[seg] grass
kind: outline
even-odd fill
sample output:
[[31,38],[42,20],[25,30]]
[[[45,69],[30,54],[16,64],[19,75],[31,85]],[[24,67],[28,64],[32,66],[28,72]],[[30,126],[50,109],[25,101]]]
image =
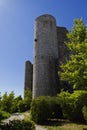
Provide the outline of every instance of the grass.
[[30,113],[31,112],[27,111],[22,113],[25,117],[26,122],[27,121],[31,121],[30,114]]
[[57,121],[54,123],[49,124],[51,125],[46,126],[47,130],[87,130],[87,124],[78,124],[67,121]]
[[[45,125],[44,128],[46,128],[46,130],[86,130],[87,128],[87,124],[80,124],[74,123],[64,120],[54,120],[50,122]],[[30,112],[28,111],[21,114],[24,114],[26,122],[27,121],[31,121],[30,114]]]
[[47,130],[83,130],[83,128],[87,129],[87,126],[85,125],[79,125],[72,123],[74,124],[66,124],[62,126],[58,126],[48,127]]

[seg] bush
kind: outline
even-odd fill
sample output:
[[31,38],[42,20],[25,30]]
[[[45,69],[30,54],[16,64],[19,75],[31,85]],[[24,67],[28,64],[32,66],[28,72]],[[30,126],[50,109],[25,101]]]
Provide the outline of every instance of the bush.
[[62,92],[58,95],[61,99],[61,106],[63,111],[63,115],[65,119],[66,118],[72,121],[78,121],[76,122],[80,121],[84,121],[84,117],[82,111],[83,106],[86,104],[87,104],[87,91],[83,90],[85,91],[79,90],[77,91],[73,91],[75,92],[71,94],[67,92]]
[[29,121],[27,121],[21,120],[23,121],[17,120],[12,120],[14,121],[9,121],[9,123],[5,123],[5,124],[0,126],[1,130],[35,130],[35,127],[33,123]]
[[83,106],[82,111],[85,121],[87,121],[87,106]]
[[37,123],[42,124],[46,121],[47,121],[50,116],[51,112],[50,111],[52,110],[49,109],[48,100],[47,102],[47,97],[40,97],[32,101],[31,106],[31,112],[32,120],[36,122]]
[[18,112],[24,112],[29,109],[27,109],[27,104],[23,101],[25,100],[21,100],[20,102],[19,100],[18,107]]
[[26,89],[24,92],[24,101],[26,105],[26,110],[29,110],[30,109],[30,105],[32,100],[32,93],[30,89]]
[[12,91],[9,95],[6,91],[5,93],[2,97],[1,102],[1,109],[4,111],[11,113],[12,104],[14,100],[14,92]]
[[0,121],[9,117],[10,117],[10,114],[8,112],[2,111],[0,109]]
[[38,98],[33,100],[31,104],[31,114],[32,120],[36,122],[36,123],[43,124],[48,120],[56,117],[57,118],[61,116],[62,116],[62,112],[60,107],[58,103],[56,102],[56,98],[51,97],[47,97],[46,96],[42,97],[38,97]]
[[18,111],[20,112],[24,112],[30,109],[30,105],[32,100],[32,92],[28,89],[24,91],[24,99],[19,101],[17,104]]
[[32,94],[30,90],[28,89],[24,91],[25,95],[24,93],[24,98],[23,100],[21,96],[16,97],[12,103],[11,113],[12,111],[12,113],[17,112],[24,112],[30,109],[30,106],[32,98]]
[[62,109],[60,103],[60,98],[56,97],[50,97],[50,101],[48,102],[50,102],[50,106],[48,107],[51,107],[51,119],[59,119],[63,117]]
[[21,95],[20,95],[16,97],[15,96],[14,92],[12,91],[9,95],[6,91],[2,97],[0,95],[0,109],[7,112],[12,113],[18,112],[22,112],[26,111],[30,109],[30,105],[32,100],[32,92],[28,89],[24,91],[24,99],[22,99]]
[[18,106],[18,112],[24,112],[30,109],[30,107],[26,101],[24,100],[23,100],[19,102],[17,106]]
[[19,111],[19,110],[18,106],[21,101],[23,101],[22,97],[21,96],[20,94],[19,96],[18,96],[13,100],[11,109],[11,113],[14,113]]

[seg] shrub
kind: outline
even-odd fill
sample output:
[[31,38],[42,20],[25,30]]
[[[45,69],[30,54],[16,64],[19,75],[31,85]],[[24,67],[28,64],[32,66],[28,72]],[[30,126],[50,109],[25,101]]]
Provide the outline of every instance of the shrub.
[[18,111],[20,112],[24,112],[30,109],[30,105],[32,100],[32,92],[28,89],[24,91],[24,99],[19,101],[17,104]]
[[51,119],[55,119],[53,118],[59,119],[63,117],[62,109],[60,103],[60,98],[56,97],[50,97],[50,106],[48,107],[51,107]]
[[87,121],[87,106],[83,106],[82,111],[85,121]]
[[37,123],[42,124],[46,122],[48,120],[56,117],[57,119],[59,115],[59,118],[62,114],[62,113],[61,109],[59,105],[56,101],[57,101],[56,98],[52,97],[48,97],[44,96],[45,97],[38,97],[38,98],[33,100],[31,106],[31,114],[32,120],[36,122]]
[[26,110],[29,110],[30,109],[30,105],[32,100],[32,93],[30,89],[26,89],[24,92],[24,101],[26,105]]
[[19,108],[18,109],[19,102],[23,100],[20,94],[19,96],[18,96],[13,100],[11,109],[11,113],[13,113],[18,112]]
[[67,92],[62,92],[58,95],[61,99],[61,105],[63,112],[63,116],[68,119],[72,121],[84,121],[84,119],[82,111],[82,107],[86,104],[87,104],[87,91],[83,90],[79,90],[77,91],[73,91],[75,92],[71,94]]
[[30,105],[32,100],[32,94],[30,90],[28,89],[24,91],[24,98],[23,100],[21,96],[16,97],[12,103],[11,113],[12,111],[12,113],[17,112],[24,112],[30,109]]
[[10,117],[10,114],[8,112],[2,111],[0,109],[0,121],[9,117]]
[[12,91],[9,95],[6,91],[5,93],[2,97],[1,102],[1,109],[4,111],[11,113],[12,104],[14,100],[14,92]]
[[40,97],[32,101],[31,108],[31,112],[32,120],[36,122],[37,123],[43,124],[46,120],[47,122],[48,117],[49,118],[51,113],[49,107],[47,99],[47,96],[46,98],[44,97]]
[[5,123],[5,124],[0,126],[1,130],[35,130],[35,127],[33,123],[29,121],[21,120],[23,121],[17,120],[12,120],[14,121],[9,121],[9,123]]
[[27,109],[27,104],[23,101],[25,100],[21,100],[20,102],[19,100],[18,107],[18,111],[21,112],[25,112]]

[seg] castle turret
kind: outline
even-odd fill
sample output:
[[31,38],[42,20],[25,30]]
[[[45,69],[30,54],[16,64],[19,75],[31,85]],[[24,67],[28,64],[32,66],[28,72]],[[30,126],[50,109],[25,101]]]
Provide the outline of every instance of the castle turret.
[[56,25],[56,21],[54,17],[50,15],[43,15],[39,17],[35,20],[34,37],[34,56],[33,73],[33,98],[35,98],[39,96],[53,96],[57,94],[57,87],[58,89],[57,83],[58,79],[57,72],[58,65],[57,67],[58,59],[58,51],[57,38]]
[[30,61],[26,61],[25,64],[25,77],[24,86],[24,90],[28,90],[26,89],[32,90],[32,85],[33,71],[33,66],[31,62]]

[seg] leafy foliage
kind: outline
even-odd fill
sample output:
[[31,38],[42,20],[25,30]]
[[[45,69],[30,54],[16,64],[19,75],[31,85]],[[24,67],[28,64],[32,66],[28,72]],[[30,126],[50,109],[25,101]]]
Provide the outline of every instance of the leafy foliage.
[[57,96],[61,98],[61,105],[63,113],[64,118],[66,118],[72,121],[84,121],[85,120],[82,112],[82,109],[84,105],[87,105],[87,91],[85,90],[80,90],[76,91],[73,91],[75,92],[71,94],[67,92],[62,92]]
[[26,90],[25,90],[24,94],[25,92],[24,96],[25,94],[24,100],[21,100],[18,104],[18,110],[19,112],[23,112],[30,109],[30,105],[32,100],[32,92],[28,89]]
[[30,109],[30,105],[32,100],[32,95],[30,90],[26,90],[25,93],[25,97],[23,100],[22,97],[20,95],[16,97],[15,96],[14,92],[12,90],[12,92],[8,94],[6,91],[0,99],[0,110],[2,110],[10,113],[19,112],[23,112]]
[[10,114],[8,112],[2,111],[0,109],[0,121],[9,117],[10,117]]
[[62,117],[62,111],[58,101],[55,97],[49,97],[41,96],[43,97],[38,97],[38,98],[33,100],[31,106],[31,112],[32,120],[36,122],[36,123],[43,124],[49,120],[54,118],[58,118]]
[[26,105],[27,103],[26,110],[30,109],[30,105],[32,100],[32,93],[30,89],[28,89],[23,92],[25,93],[24,96],[25,94],[24,101]]
[[33,123],[29,121],[21,120],[23,121],[17,120],[12,120],[14,121],[10,121],[9,124],[7,123],[3,125],[0,126],[0,129],[3,130],[35,130],[35,127]]
[[78,89],[87,89],[87,29],[85,25],[84,24],[82,19],[76,19],[74,22],[74,24],[71,30],[71,31],[68,32],[67,36],[69,40],[67,44],[66,42],[66,45],[69,49],[71,52],[70,58],[71,59],[67,60],[66,64],[62,64],[61,66],[62,72],[60,70],[59,74],[62,81],[63,80],[67,81],[74,86],[73,87],[73,88]]
[[85,105],[84,107],[83,105],[82,112],[85,120],[87,121],[87,105]]
[[12,91],[9,95],[6,91],[1,98],[1,108],[0,109],[7,112],[11,113],[18,112],[18,105],[21,100],[22,102],[22,98],[23,97],[19,96],[15,98],[15,95],[13,91]]
[[12,103],[11,109],[11,113],[14,113],[19,111],[19,103],[24,100],[22,98],[19,94],[19,96],[15,98],[14,99]]
[[6,91],[5,93],[2,97],[1,104],[1,109],[5,111],[10,113],[11,111],[12,104],[14,99],[14,92],[13,91],[8,95]]

